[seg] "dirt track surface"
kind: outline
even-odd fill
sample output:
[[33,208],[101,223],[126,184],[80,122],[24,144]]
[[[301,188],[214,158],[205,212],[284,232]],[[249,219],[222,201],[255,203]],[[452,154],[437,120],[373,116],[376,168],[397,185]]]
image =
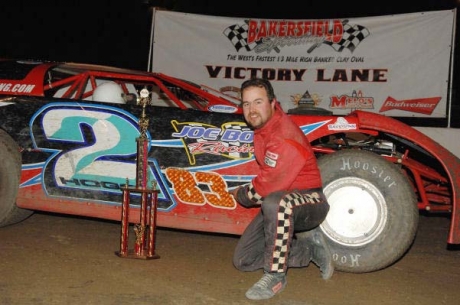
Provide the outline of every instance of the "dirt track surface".
[[12,305],[41,304],[45,305],[58,304],[111,304],[156,304],[160,305],[205,304],[258,304],[307,305],[332,304],[342,305],[397,304],[431,305],[436,304],[460,304],[460,250],[446,250],[446,239],[450,220],[442,217],[421,217],[418,233],[413,247],[399,262],[383,270],[371,273],[357,274],[338,272],[328,282],[321,280],[318,268],[312,264],[308,268],[290,269],[288,276],[288,285],[282,293],[267,301],[250,301],[245,298],[244,293],[261,276],[261,272],[246,273],[237,271],[232,265],[232,253],[239,237],[169,230],[158,228],[156,249],[159,259],[148,260],[121,258],[114,254],[119,250],[120,223],[43,214],[34,214],[31,218],[19,224],[0,229],[0,304]]

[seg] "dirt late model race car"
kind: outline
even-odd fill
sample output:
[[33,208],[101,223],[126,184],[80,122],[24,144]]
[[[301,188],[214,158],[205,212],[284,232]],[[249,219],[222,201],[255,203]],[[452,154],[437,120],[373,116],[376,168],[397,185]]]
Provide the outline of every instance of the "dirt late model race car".
[[[147,129],[148,156],[147,179],[158,189],[157,226],[162,227],[240,235],[259,209],[241,208],[228,192],[238,186],[249,182],[258,172],[253,153],[253,131],[244,123],[238,97],[162,74],[120,69],[111,67],[67,63],[0,60],[0,227],[20,222],[37,210],[120,221],[123,186],[136,184],[137,140],[140,134],[139,119],[143,110],[149,119]],[[364,111],[354,111],[344,117],[308,108],[290,114],[309,140],[317,156],[324,184],[324,190],[331,206],[328,217],[320,227],[331,247],[336,270],[358,273],[375,271],[387,267],[402,257],[410,247],[416,235],[420,211],[441,212],[452,216],[447,244],[460,244],[460,160],[439,144],[415,129],[395,119]],[[141,108],[138,103],[140,90],[145,88],[149,91],[150,106]],[[139,201],[133,200],[128,222],[139,221]]]

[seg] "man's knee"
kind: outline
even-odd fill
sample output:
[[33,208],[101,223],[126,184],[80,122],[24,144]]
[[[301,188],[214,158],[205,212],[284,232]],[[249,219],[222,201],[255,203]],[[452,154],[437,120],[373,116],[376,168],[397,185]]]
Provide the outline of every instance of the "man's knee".
[[234,255],[233,258],[233,264],[236,269],[242,271],[242,261],[240,257]]

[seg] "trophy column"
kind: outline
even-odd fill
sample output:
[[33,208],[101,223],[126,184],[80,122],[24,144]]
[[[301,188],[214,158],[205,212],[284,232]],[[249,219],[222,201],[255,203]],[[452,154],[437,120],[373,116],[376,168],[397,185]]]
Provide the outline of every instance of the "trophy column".
[[[129,182],[127,178],[126,184],[122,189],[121,235],[120,238],[120,251],[116,252],[119,257],[128,258],[151,259],[155,259],[160,257],[155,253],[155,241],[158,191],[155,182],[150,186],[148,186],[148,144],[147,131],[149,120],[145,113],[146,106],[150,103],[148,90],[144,88],[140,93],[140,99],[138,104],[142,106],[142,113],[139,119],[140,135],[137,139],[136,187],[129,187]],[[140,195],[140,203],[139,222],[134,224],[135,241],[132,249],[128,249],[129,237],[129,224],[130,198],[133,193]]]

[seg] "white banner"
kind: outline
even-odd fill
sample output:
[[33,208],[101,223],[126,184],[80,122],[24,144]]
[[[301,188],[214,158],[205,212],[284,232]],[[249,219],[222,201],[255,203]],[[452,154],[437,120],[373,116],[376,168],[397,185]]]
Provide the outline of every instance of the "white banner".
[[299,101],[309,99],[318,107],[327,109],[338,115],[344,115],[355,109],[362,109],[394,117],[421,117],[446,118],[449,99],[450,63],[453,50],[453,35],[455,23],[455,10],[448,10],[374,17],[341,19],[295,20],[238,18],[219,17],[157,10],[155,14],[152,71],[164,73],[216,89],[234,96],[243,81],[253,76],[263,77],[271,80],[277,96],[285,111],[296,106]]

